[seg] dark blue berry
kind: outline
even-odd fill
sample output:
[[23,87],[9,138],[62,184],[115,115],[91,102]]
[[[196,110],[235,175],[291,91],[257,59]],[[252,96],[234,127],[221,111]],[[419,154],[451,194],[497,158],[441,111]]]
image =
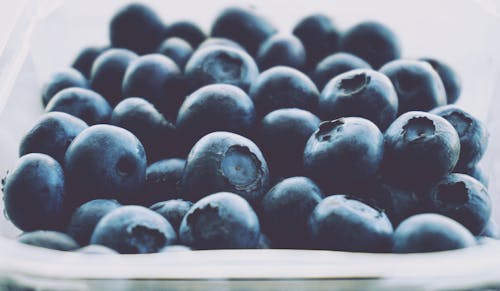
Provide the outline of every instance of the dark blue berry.
[[447,64],[441,61],[437,60],[433,58],[422,58],[421,60],[429,63],[438,74],[442,81],[446,92],[447,100],[447,104],[452,104],[456,102],[460,96],[462,88],[461,81],[457,73]]
[[283,34],[277,34],[268,38],[260,47],[256,56],[256,60],[260,70],[263,71],[275,66],[286,66],[301,70],[305,67],[306,61],[306,55],[304,47],[299,39],[293,35]]
[[74,251],[80,247],[77,242],[67,235],[63,233],[55,231],[37,230],[38,231],[27,232],[22,234],[17,240],[22,243],[29,245],[50,249],[62,251]]
[[189,43],[192,48],[197,48],[206,38],[206,36],[202,29],[196,24],[190,21],[177,21],[169,24],[166,29],[165,34],[165,38],[177,37],[183,39]]
[[42,87],[42,93],[41,91],[43,105],[46,106],[53,97],[55,95],[62,90],[67,88],[74,87],[87,88],[89,87],[89,83],[85,77],[81,73],[75,69],[72,68],[68,68],[52,74]]
[[180,185],[179,184],[182,178],[186,160],[173,158],[158,161],[148,166],[146,173],[146,179],[143,193],[140,198],[143,205],[151,205],[155,203],[181,197],[179,189]]
[[323,90],[325,86],[330,80],[339,75],[346,72],[357,69],[371,69],[371,66],[366,62],[360,58],[354,55],[348,53],[344,53],[340,52],[328,56],[320,61],[315,68],[312,74],[312,79],[315,83],[319,90]]
[[156,52],[165,56],[169,58],[174,61],[180,70],[183,72],[185,65],[191,56],[193,52],[191,45],[186,41],[181,38],[173,37],[167,39],[163,42],[160,45]]
[[169,200],[156,203],[149,208],[158,213],[170,222],[176,232],[178,233],[181,222],[183,218],[192,206],[194,203],[180,199],[176,199],[174,200]]
[[72,67],[77,70],[81,73],[88,79],[90,78],[91,69],[94,62],[97,57],[103,52],[109,48],[107,47],[97,47],[91,46],[93,47],[87,47],[80,51],[72,64]]

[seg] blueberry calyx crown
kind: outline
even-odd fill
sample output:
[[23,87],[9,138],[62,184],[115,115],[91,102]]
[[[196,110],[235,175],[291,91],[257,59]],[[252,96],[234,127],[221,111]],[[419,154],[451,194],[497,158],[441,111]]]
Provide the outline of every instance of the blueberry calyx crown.
[[410,119],[403,127],[403,137],[410,142],[421,140],[434,135],[436,129],[434,123],[431,119],[421,116],[423,117],[415,117]]

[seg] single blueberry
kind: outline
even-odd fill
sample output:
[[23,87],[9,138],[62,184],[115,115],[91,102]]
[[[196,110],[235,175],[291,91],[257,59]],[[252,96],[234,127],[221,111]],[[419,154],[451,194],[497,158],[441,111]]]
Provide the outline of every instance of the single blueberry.
[[288,66],[300,70],[304,69],[306,62],[306,55],[304,47],[299,39],[293,35],[283,34],[275,34],[267,39],[260,47],[257,53],[256,60],[260,70],[263,71],[275,66]]
[[259,242],[260,232],[259,221],[257,216],[252,208],[246,200],[235,194],[227,192],[219,192],[205,197],[194,204],[184,217],[181,223],[180,230],[180,236],[181,242],[195,249],[224,249],[257,248]]
[[366,61],[376,70],[386,63],[401,57],[401,53],[400,42],[394,33],[386,26],[380,23],[371,21],[367,21],[358,24],[344,32],[339,42],[339,51],[346,52],[356,55]]
[[164,201],[156,203],[149,208],[158,213],[170,222],[175,231],[178,233],[181,222],[183,218],[192,206],[194,203],[180,199],[175,199],[173,200]]
[[395,120],[398,110],[398,97],[394,88],[389,78],[379,72],[368,69],[357,69],[341,74],[329,81],[321,93],[319,100],[319,116],[324,120],[330,120],[342,117],[354,116],[366,118],[374,123],[383,131]]
[[68,68],[52,74],[42,87],[41,93],[43,105],[46,106],[55,94],[66,88],[74,87],[87,88],[89,87],[89,83],[85,77],[81,73],[75,69],[71,68]]
[[19,157],[31,153],[41,153],[46,154],[57,160],[61,164],[63,163],[66,150],[75,137],[81,132],[88,127],[86,123],[78,118],[62,112],[53,112],[42,115],[27,134],[22,138],[19,149]]
[[440,77],[443,83],[446,92],[447,98],[447,103],[452,104],[456,102],[460,96],[461,92],[461,81],[457,73],[447,64],[441,61],[437,60],[433,58],[423,58],[419,59],[426,62],[430,64]]
[[67,228],[66,232],[82,246],[85,246],[89,244],[91,236],[99,220],[107,214],[122,205],[115,200],[97,199],[86,202],[78,207],[73,213]]
[[122,202],[127,201],[140,193],[144,183],[147,163],[144,149],[141,143],[133,134],[126,130],[112,125],[94,125],[81,132],[73,141],[67,149],[65,157],[65,167],[67,198],[70,207],[76,207],[88,201],[101,198],[108,199],[116,199]]
[[378,70],[390,78],[398,95],[399,103],[399,109],[398,116],[409,111],[428,111],[436,107],[446,105],[446,93],[442,82],[439,76],[428,63],[420,61],[408,60],[397,60],[388,63]]
[[80,247],[77,242],[67,235],[63,233],[55,231],[39,230],[28,232],[24,233],[18,237],[18,241],[25,244],[40,247],[54,250],[65,251],[74,251]]
[[89,245],[85,246],[74,251],[80,253],[87,255],[113,255],[118,254],[117,252],[110,248],[100,245]]
[[146,173],[146,179],[143,193],[140,199],[143,205],[151,205],[155,203],[182,197],[178,188],[182,177],[185,165],[185,160],[181,159],[173,158],[171,159],[166,159],[158,161],[148,166]]
[[24,231],[41,230],[54,230],[61,229],[66,222],[66,216],[64,212],[64,203],[66,198],[64,173],[59,163],[48,155],[37,153],[33,153],[22,156],[18,161],[15,166],[4,179],[3,196],[5,207],[5,213],[13,224],[20,229]]
[[485,124],[464,110],[454,105],[449,105],[436,108],[429,112],[441,116],[452,124],[459,136],[460,140],[460,155],[455,170],[461,172],[474,167],[481,159],[486,151],[489,139],[489,133]]
[[274,248],[296,248],[300,249],[309,248],[310,244],[308,232],[308,224],[309,218],[313,210],[323,197],[323,193],[313,181],[305,177],[292,177],[283,180],[270,189],[268,193],[262,199],[259,212],[260,214],[262,231],[267,234],[272,243]]
[[423,207],[425,212],[429,212],[436,213],[450,217],[463,225],[467,228],[475,235],[479,235],[485,227],[491,215],[492,209],[492,203],[487,190],[482,184],[473,178],[467,175],[454,173],[446,176],[431,187],[426,196]]
[[100,95],[92,90],[80,88],[69,88],[61,91],[55,95],[47,105],[45,109],[46,112],[51,112],[56,111],[68,113],[85,121],[88,125],[92,125],[109,122],[112,110],[108,102]]
[[460,149],[460,143],[458,134],[451,124],[442,117],[432,114],[424,112],[413,111],[404,114],[397,118],[385,132],[385,152],[383,170],[384,177],[395,184],[403,186],[424,188],[452,171],[458,160]]
[[165,34],[165,38],[177,37],[182,39],[188,42],[192,48],[197,48],[206,38],[206,36],[202,29],[196,24],[190,21],[181,20],[183,21],[177,21],[169,24],[166,29]]
[[297,108],[306,110],[316,114],[318,107],[319,92],[313,82],[303,73],[295,69],[282,66],[278,66],[265,71],[259,75],[259,76],[251,86],[249,94],[254,102],[258,116],[262,117],[275,110],[282,108]]
[[122,8],[112,17],[109,28],[110,40],[112,47],[119,48],[125,48],[140,54],[146,54],[154,51],[165,37],[166,31],[166,26],[152,8],[143,4],[133,3]]
[[447,217],[437,214],[426,213],[412,216],[403,221],[396,229],[394,233],[392,250],[396,253],[414,253],[431,252],[451,250],[469,247],[476,245],[474,237],[466,228],[457,222]]
[[193,52],[191,45],[186,41],[180,38],[172,37],[167,39],[161,43],[156,52],[165,56],[169,58],[174,61],[180,70],[183,72],[185,65],[191,56]]
[[362,202],[344,195],[332,195],[321,201],[314,209],[310,217],[309,222],[310,239],[314,248],[318,249],[344,251],[359,252],[386,252],[390,251],[393,228],[385,213],[373,208]]
[[159,214],[151,210],[141,206],[130,205],[118,208],[105,215],[97,224],[91,238],[91,244],[97,244],[106,246],[122,254],[133,254],[156,253],[166,246],[174,244],[177,240],[177,236],[174,229],[168,221]]
[[470,176],[474,178],[484,185],[487,189],[489,186],[489,177],[488,172],[486,172],[482,166],[478,165],[474,166],[474,167],[460,171],[462,173]]
[[225,132],[215,132],[207,135],[200,139],[194,146],[188,156],[181,183],[181,192],[185,198],[191,201],[197,201],[205,196],[216,192],[225,191],[230,191],[239,195],[246,199],[251,203],[257,203],[268,189],[269,179],[269,172],[267,163],[258,147],[250,140],[242,136],[233,133]]
[[89,80],[92,66],[96,58],[103,52],[109,48],[107,47],[98,47],[90,46],[92,47],[87,47],[81,50],[73,62],[72,67],[80,72],[85,77]]
[[360,58],[354,55],[346,53],[337,53],[330,55],[320,61],[315,68],[312,74],[312,79],[316,85],[319,90],[323,90],[325,86],[330,80],[339,75],[346,72],[357,69],[371,69],[371,66],[366,62]]

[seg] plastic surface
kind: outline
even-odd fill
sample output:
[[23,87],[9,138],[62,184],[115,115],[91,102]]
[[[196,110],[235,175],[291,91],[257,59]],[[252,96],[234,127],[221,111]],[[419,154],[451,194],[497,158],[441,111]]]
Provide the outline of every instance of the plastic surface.
[[[19,232],[2,216],[0,222],[0,287],[24,286],[48,290],[97,290],[112,289],[129,290],[170,288],[192,290],[269,290],[274,289],[353,290],[366,289],[385,290],[400,289],[427,290],[484,288],[493,286],[500,287],[500,243],[495,241],[483,246],[457,251],[434,254],[401,255],[383,254],[362,254],[316,251],[270,250],[204,251],[146,255],[96,256],[57,252],[21,245],[12,240]],[[500,221],[500,117],[497,112],[500,107],[500,15],[497,2],[493,0],[399,1],[395,0],[367,1],[360,0],[304,1],[272,1],[256,0],[244,3],[253,5],[276,24],[283,32],[290,32],[294,24],[302,17],[314,12],[320,12],[331,16],[338,27],[343,30],[362,20],[378,20],[390,26],[400,38],[403,46],[403,56],[408,58],[433,57],[444,60],[457,70],[463,80],[463,94],[458,104],[487,123],[491,136],[489,148],[482,164],[490,174],[490,190],[494,203],[494,216]],[[2,175],[16,162],[18,141],[43,111],[40,94],[41,84],[56,70],[70,65],[79,50],[88,45],[106,45],[108,41],[108,22],[114,12],[129,1],[54,1],[21,1],[5,42],[0,44],[0,169]],[[219,10],[236,2],[220,0],[205,3],[192,0],[179,1],[141,1],[153,6],[167,23],[182,19],[191,19],[198,23],[208,32],[212,21]]]

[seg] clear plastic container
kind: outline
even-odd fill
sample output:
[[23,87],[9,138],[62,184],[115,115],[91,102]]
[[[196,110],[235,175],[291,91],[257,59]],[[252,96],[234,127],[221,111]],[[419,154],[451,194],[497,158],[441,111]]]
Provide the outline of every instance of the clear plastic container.
[[[139,290],[146,289],[215,290],[285,290],[297,289],[318,290],[401,290],[449,290],[500,287],[500,242],[493,242],[469,249],[439,253],[403,255],[346,253],[342,252],[289,250],[217,250],[144,255],[92,256],[41,249],[19,244],[12,239],[20,232],[2,216],[0,222],[0,287],[4,289],[19,287],[33,288],[39,290]],[[500,221],[500,116],[496,113],[500,106],[500,40],[498,36],[500,29],[499,6],[495,0],[440,0],[405,1],[389,0],[273,1],[255,0],[243,4],[252,5],[266,15],[283,31],[288,32],[301,17],[313,12],[321,12],[331,16],[339,28],[344,30],[356,23],[367,19],[380,21],[391,27],[402,40],[404,57],[412,58],[430,56],[445,60],[459,72],[463,82],[463,93],[459,104],[487,123],[491,134],[489,149],[481,164],[490,174],[490,193],[494,202],[494,216]],[[17,160],[17,147],[19,140],[43,111],[40,99],[40,86],[52,72],[69,65],[80,49],[88,45],[104,45],[108,43],[108,22],[113,13],[127,2],[115,0],[100,1],[26,0],[13,3],[7,19],[12,19],[4,42],[0,42],[0,168],[2,176]],[[219,10],[236,2],[220,0],[201,2],[192,0],[176,1],[142,1],[154,7],[167,23],[181,19],[193,19],[208,32],[212,21]]]

